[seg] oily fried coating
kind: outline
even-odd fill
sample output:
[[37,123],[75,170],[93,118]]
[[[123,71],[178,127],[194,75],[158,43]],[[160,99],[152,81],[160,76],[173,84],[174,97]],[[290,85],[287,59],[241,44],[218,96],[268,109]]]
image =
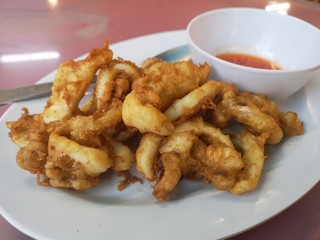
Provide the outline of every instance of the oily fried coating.
[[190,92],[182,98],[175,100],[173,104],[164,112],[170,120],[170,121],[182,122],[186,119],[195,114],[200,110],[211,109],[215,109],[214,99],[218,97],[222,97],[226,92],[231,91],[236,95],[237,91],[234,85],[230,85],[226,83],[213,80],[209,80],[199,87]]
[[233,161],[231,160],[235,159],[239,160],[241,158],[241,154],[232,147],[221,144],[219,145],[209,145],[207,148],[206,154],[206,158],[202,159],[202,163],[206,166],[210,167],[214,167],[217,172],[221,172],[226,171],[230,173],[238,172],[239,170],[243,168],[243,164],[242,161]]
[[160,158],[161,161],[163,165],[164,170],[164,174],[158,183],[154,186],[152,195],[158,200],[162,201],[167,200],[168,196],[168,193],[172,192],[178,183],[181,177],[181,172],[179,164],[180,160],[174,152],[169,152],[171,153],[163,153]]
[[102,49],[93,49],[90,53],[84,60],[74,61],[67,61],[60,65],[52,87],[52,93],[43,112],[43,119],[45,123],[47,123],[63,119],[70,117],[78,108],[79,103],[92,80],[97,70],[108,63],[112,60],[113,54],[109,47],[107,42]]
[[159,151],[161,154],[174,152],[180,160],[179,165],[181,173],[183,177],[191,177],[195,176],[200,166],[200,161],[192,156],[191,153],[193,146],[198,142],[199,138],[195,134],[188,131],[183,132],[175,132],[168,137],[164,138],[161,144]]
[[178,132],[190,131],[191,132],[198,136],[201,136],[204,141],[209,145],[213,145],[222,144],[226,146],[233,147],[233,145],[231,141],[229,136],[222,133],[220,129],[213,126],[203,121],[204,120],[200,117],[194,117],[188,121],[175,127],[175,131]]
[[[163,153],[170,154],[175,153],[174,157],[179,159],[178,167],[179,167],[181,177],[187,177],[198,178],[202,176],[207,180],[211,181],[216,188],[220,190],[228,190],[233,187],[237,179],[237,175],[244,166],[240,153],[236,151],[231,141],[229,136],[224,134],[218,129],[209,124],[204,122],[201,117],[195,117],[182,124],[177,125],[173,133],[162,140],[159,151],[161,155],[160,159],[161,161]],[[170,187],[166,190],[162,189],[161,194],[167,196],[177,183],[177,175],[178,170],[175,167],[174,172],[175,177],[172,181],[167,177],[165,181]],[[157,189],[157,185],[161,183],[162,179],[161,177],[153,189]],[[163,175],[166,176],[166,167],[163,166]]]
[[9,136],[14,143],[20,147],[20,148],[16,156],[16,161],[19,167],[28,171],[34,174],[43,173],[47,157],[47,144],[50,132],[54,129],[54,126],[47,125],[43,122],[41,114],[34,114],[30,115],[28,109],[24,108],[22,110],[23,112],[21,116],[18,120],[9,122],[6,123],[10,131]]
[[162,154],[167,152],[173,152],[177,153],[183,158],[188,158],[190,155],[191,149],[194,143],[197,139],[197,136],[189,131],[180,132],[176,131],[175,132],[166,138],[164,138],[161,144],[159,151]]
[[55,132],[61,135],[70,135],[71,139],[79,143],[87,140],[91,141],[90,137],[97,136],[101,134],[110,129],[114,129],[122,120],[122,102],[117,99],[113,99],[112,102],[107,111],[100,113],[99,112],[92,115],[86,116],[78,115],[65,120],[60,121],[55,130]]
[[244,166],[243,161],[241,158],[241,154],[232,147],[228,146],[220,145],[214,146],[216,145],[211,145],[207,147],[206,156],[205,158],[201,159],[203,166],[201,170],[201,174],[208,180],[212,182],[215,187],[219,190],[223,190],[226,191],[233,187],[236,182],[238,174]]
[[102,149],[87,147],[79,144],[63,136],[59,136],[57,133],[52,133],[49,138],[48,149],[49,147],[49,157],[51,161],[58,160],[59,162],[59,157],[68,156],[78,162],[82,164],[85,171],[88,175],[92,176],[96,176],[104,172],[112,166],[112,161],[109,156],[108,149]]
[[118,171],[117,174],[117,176],[124,178],[118,182],[118,186],[117,187],[118,191],[122,191],[123,190],[130,185],[134,183],[138,183],[143,184],[143,180],[137,176],[131,175],[130,171]]
[[180,98],[206,81],[210,71],[208,65],[204,65],[198,66],[188,62],[179,62],[171,64],[167,62],[157,62],[143,69],[145,76],[138,79],[133,83],[132,87],[133,91],[125,98],[123,106],[123,121],[128,126],[137,128],[141,133],[151,132],[165,136],[169,135],[173,130],[173,125],[163,112],[175,99]]
[[145,133],[150,132],[160,135],[165,136],[169,135],[173,130],[174,128],[173,124],[169,121],[165,114],[164,114],[157,108],[148,103],[144,104],[140,100],[135,92],[130,92],[126,97],[123,103],[122,116],[124,123],[128,126],[137,128],[141,133]]
[[244,167],[242,171],[238,174],[238,178],[236,184],[229,191],[234,194],[239,194],[250,191],[256,188],[260,180],[264,164],[265,157],[264,154],[264,148],[265,140],[266,136],[255,136],[248,131],[244,130],[233,137],[232,140],[235,146],[242,154],[242,158],[244,163]]
[[171,64],[163,61],[159,61],[146,68],[142,68],[146,76],[135,81],[133,85],[133,89],[137,94],[137,95],[142,102],[148,102],[162,111],[163,111],[177,99],[182,97],[205,82],[210,72],[210,67],[206,64],[198,66],[189,62],[181,61],[183,62],[176,62]]
[[34,174],[44,173],[44,167],[47,161],[47,144],[42,142],[31,141],[25,146],[20,148],[20,149],[17,154],[16,159],[18,166]]
[[190,155],[191,150],[194,143],[197,139],[197,136],[190,132],[186,131],[187,132],[175,132],[169,136],[163,139],[159,149],[161,156],[159,160],[162,165],[157,174],[160,175],[158,180],[154,187],[153,195],[160,201],[168,199],[168,194],[175,188],[179,181],[182,176],[186,176],[193,173],[197,170],[198,161]]
[[133,165],[135,161],[135,160],[134,156],[129,147],[125,145],[120,142],[116,141],[110,137],[107,137],[107,142],[111,145],[112,149],[112,158],[113,162],[112,165],[112,169],[116,171],[126,171],[130,169]]
[[188,118],[197,112],[201,109],[214,109],[213,99],[219,90],[214,81],[208,81],[201,86],[197,88],[190,92],[182,98],[177,100],[171,105],[169,107],[165,112],[165,114],[171,122],[183,121],[183,120]]
[[215,108],[211,115],[212,117],[211,121],[215,127],[223,128],[228,126],[228,125],[233,118],[232,112],[231,114],[225,106],[224,106],[222,101],[218,102],[220,103],[217,103]]
[[136,151],[136,167],[139,172],[143,175],[143,177],[149,181],[151,181],[155,180],[155,173],[154,164],[157,158],[162,136],[152,133],[147,133],[143,135],[143,136]]
[[275,119],[266,113],[262,111],[251,101],[245,102],[247,103],[243,105],[237,102],[236,95],[231,92],[226,93],[222,102],[224,106],[227,110],[236,120],[238,122],[245,125],[249,130],[255,134],[259,135],[264,134],[270,134],[265,143],[271,144],[275,144],[280,142],[283,136],[283,132]]
[[256,94],[245,92],[241,92],[236,95],[232,93],[228,93],[224,99],[218,104],[213,112],[213,122],[216,127],[226,127],[232,118],[235,117],[237,121],[247,126],[249,130],[256,134],[261,134],[265,132],[269,133],[270,137],[266,140],[268,144],[274,144],[279,142],[282,138],[282,136],[288,137],[303,134],[304,130],[303,123],[299,120],[298,115],[294,112],[284,112],[280,111],[279,107],[265,95],[261,94]]
[[250,101],[254,103],[261,110],[271,116],[275,119],[282,130],[284,136],[289,137],[303,134],[304,132],[303,122],[299,120],[297,113],[289,111],[290,112],[282,112],[276,104],[276,103],[269,99],[266,95],[260,94],[255,94],[246,92],[244,93],[240,93],[237,97],[237,101],[242,104],[246,103]]
[[302,135],[304,132],[304,126],[302,121],[300,121],[297,113],[289,111],[290,112],[284,112],[286,113],[280,112],[280,114],[276,117],[275,117],[278,123],[282,130],[285,137],[289,137],[293,136]]
[[202,166],[199,172],[206,178],[213,183],[216,188],[222,190],[227,190],[231,188],[234,184],[236,179],[236,175],[243,167],[243,162],[241,158],[241,155],[237,152],[232,143],[229,136],[222,133],[220,129],[216,128],[209,124],[204,122],[200,117],[196,117],[176,127],[176,131],[190,131],[201,137],[208,145],[205,155],[199,158],[201,162]]
[[190,156],[196,159],[200,159],[199,160],[206,158],[207,150],[207,145],[201,139],[197,138],[194,142],[190,151]]
[[27,108],[23,108],[21,117],[17,120],[8,122],[6,124],[10,131],[9,136],[14,143],[20,147],[26,147],[29,143],[34,141],[39,142],[47,142],[49,134],[48,126],[43,122],[41,114],[34,114],[30,115]]
[[93,97],[95,111],[102,112],[108,108],[112,98],[123,100],[127,94],[131,89],[132,83],[137,79],[142,76],[142,70],[133,63],[122,59],[116,59],[118,60],[113,60],[106,66],[100,69],[97,77],[97,81],[95,87]]
[[129,140],[135,136],[137,132],[137,129],[133,129],[129,128],[124,125],[125,127],[125,129],[119,129],[115,134],[114,136],[113,134],[114,139],[119,142],[124,142]]
[[144,60],[141,64],[141,67],[145,70],[149,69],[151,66],[155,64],[163,61],[162,59],[154,57],[150,57],[152,58],[148,58]]
[[96,186],[99,182],[98,176],[89,176],[84,170],[83,165],[71,159],[67,156],[65,156],[60,159],[61,164],[47,160],[49,161],[46,164],[45,176],[47,177],[46,181],[48,185],[53,187],[64,188],[69,188],[77,190],[84,190]]
[[111,167],[113,163],[110,157],[107,149],[101,149],[83,146],[63,136],[59,136],[57,133],[52,133],[49,138],[48,149],[48,160],[45,166],[45,173],[49,180],[49,184],[56,187],[71,188],[82,190],[96,185],[98,180],[97,176],[107,171]]

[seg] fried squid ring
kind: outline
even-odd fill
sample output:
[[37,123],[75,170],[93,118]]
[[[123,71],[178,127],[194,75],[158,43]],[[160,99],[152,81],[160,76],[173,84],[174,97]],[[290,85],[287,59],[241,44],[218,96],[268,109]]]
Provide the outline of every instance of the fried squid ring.
[[58,123],[55,132],[61,135],[70,135],[71,139],[79,143],[86,140],[91,141],[92,139],[88,136],[96,136],[105,132],[110,129],[114,129],[122,120],[122,102],[117,99],[113,99],[110,108],[105,112],[93,114],[94,115],[84,116],[78,115],[62,121]]
[[114,140],[110,137],[105,137],[107,141],[112,147],[112,151],[110,151],[113,156],[111,157],[113,158],[112,169],[116,171],[125,171],[129,170],[132,166],[134,164],[135,160],[134,156],[129,147],[119,142]]
[[140,141],[140,142],[136,152],[136,167],[139,172],[149,181],[151,181],[155,180],[155,175],[154,164],[156,160],[162,136],[151,133],[145,133]]
[[207,146],[206,157],[201,159],[202,167],[200,173],[210,181],[211,181],[214,186],[219,190],[224,190],[228,191],[233,187],[236,182],[238,174],[244,166],[243,161],[241,158],[241,154],[232,147],[228,146],[220,145],[217,146],[213,145]]
[[164,62],[156,62],[156,63],[143,70],[146,76],[138,79],[134,82],[132,87],[133,91],[125,97],[123,108],[123,121],[128,126],[137,128],[141,133],[151,132],[165,136],[169,135],[173,130],[173,125],[166,115],[162,112],[176,99],[182,97],[200,85],[205,82],[210,70],[208,65],[197,66],[188,62],[179,62],[171,64]]
[[149,103],[163,111],[167,109],[173,102],[175,100],[182,97],[199,86],[205,83],[210,72],[210,67],[206,64],[198,66],[189,62],[184,61],[172,63],[162,61],[158,61],[148,66],[143,68],[144,73],[146,77],[141,78],[134,82],[133,89],[137,94],[141,101]]
[[221,90],[221,86],[218,82],[212,81],[208,81],[201,86],[195,89],[186,95],[182,98],[175,101],[165,112],[166,115],[171,122],[179,121],[180,122],[196,113],[200,109],[213,109],[214,107],[213,99]]
[[246,93],[242,93],[237,96],[237,101],[241,104],[246,103],[250,101],[252,102],[262,111],[273,117],[276,120],[283,132],[283,135],[287,137],[299,135],[303,134],[304,132],[303,122],[299,120],[297,113],[289,111],[290,112],[281,112],[278,106],[271,100],[265,95],[259,94]]
[[222,133],[220,129],[216,128],[209,124],[203,121],[201,117],[194,117],[188,121],[175,127],[175,131],[178,132],[190,131],[198,136],[202,135],[203,139],[209,144],[207,145],[212,145],[222,144],[229,147],[233,147],[233,145],[231,141],[229,136]]
[[[197,113],[199,110],[214,109],[216,108],[215,99],[217,98],[221,99],[226,92],[230,91],[236,94],[237,90],[234,85],[231,85],[224,82],[219,82],[214,80],[210,80],[205,83],[199,87],[195,89],[186,95],[182,98],[177,100],[167,109],[165,113],[172,122],[179,123],[183,122],[191,116]],[[217,111],[212,110],[213,114]]]
[[198,169],[200,165],[200,161],[195,158],[191,155],[192,147],[193,149],[194,144],[198,142],[198,136],[190,132],[186,131],[187,132],[175,132],[168,137],[164,138],[161,144],[159,151],[161,154],[166,153],[174,152],[180,160],[179,165],[181,173],[184,177],[194,176]]
[[239,153],[235,149],[231,140],[229,136],[222,133],[220,129],[214,127],[209,124],[204,122],[201,117],[196,117],[178,126],[174,129],[178,132],[183,131],[190,131],[201,137],[208,145],[205,157],[199,158],[202,165],[199,173],[205,177],[212,182],[217,189],[224,190],[228,190],[235,184],[237,173],[241,170],[243,166],[243,162]]
[[188,158],[190,155],[191,150],[194,143],[197,139],[197,136],[190,132],[191,131],[187,131],[181,132],[175,131],[174,133],[167,137],[163,139],[163,141],[159,150],[161,154],[168,152],[173,152],[177,153],[183,158]]
[[92,176],[96,176],[104,172],[112,166],[112,161],[109,156],[110,155],[106,149],[100,149],[87,147],[79,144],[63,136],[59,136],[57,133],[52,133],[49,138],[49,159],[55,158],[58,160],[60,156],[68,156],[78,162],[82,164],[85,171],[88,175]]
[[122,115],[124,123],[128,126],[134,127],[138,129],[142,133],[152,132],[159,135],[166,136],[170,134],[173,131],[174,127],[173,125],[163,113],[157,108],[149,104],[143,104],[137,96],[134,91],[127,95],[123,103]]
[[[204,122],[201,117],[196,117],[180,125],[177,125],[173,134],[163,139],[159,151],[161,155],[165,153],[169,154],[174,152],[175,158],[179,158],[179,167],[181,176],[193,176],[197,178],[201,175],[213,183],[216,188],[222,190],[228,190],[233,187],[237,179],[237,175],[244,166],[240,153],[236,151],[228,135],[224,135],[220,130]],[[175,183],[178,183],[175,178],[170,184],[171,188],[166,190],[171,191],[172,191]],[[166,168],[163,166],[163,174],[166,175]],[[155,186],[156,187],[162,181],[162,177]],[[162,190],[162,195],[166,191]]]
[[79,190],[86,189],[95,186],[98,182],[98,176],[102,173],[106,172],[113,164],[108,152],[105,148],[103,149],[89,147],[81,145],[63,136],[59,136],[57,133],[52,133],[49,138],[48,149],[48,159],[45,168],[45,173],[48,178],[49,185],[56,187],[71,188]]
[[234,194],[239,194],[250,191],[256,188],[261,177],[263,167],[265,158],[264,153],[265,136],[261,136],[257,137],[248,131],[244,130],[238,134],[233,137],[232,140],[235,146],[242,154],[242,158],[244,163],[244,167],[242,171],[238,174],[238,178],[236,183],[229,191]]
[[131,89],[132,83],[142,75],[141,71],[136,65],[129,61],[126,61],[121,59],[117,59],[112,61],[106,66],[101,69],[98,74],[97,79],[96,85],[94,91],[94,102],[96,111],[101,112],[105,111],[108,107],[112,98],[123,100],[127,94]]
[[260,110],[252,101],[248,101],[244,106],[237,102],[236,95],[231,92],[226,93],[222,102],[224,106],[231,115],[240,123],[245,125],[247,129],[255,134],[259,135],[264,134],[270,134],[265,143],[271,144],[275,144],[280,142],[283,136],[283,132],[275,119],[269,115]]
[[168,193],[172,192],[178,183],[181,177],[181,173],[180,166],[179,167],[180,160],[175,153],[171,152],[169,153],[163,153],[160,158],[161,161],[163,165],[164,170],[164,174],[160,180],[153,188],[153,193],[152,193],[155,198],[161,201],[167,200],[168,196]]
[[113,54],[109,47],[107,42],[102,49],[96,49],[90,52],[90,53],[84,60],[74,61],[68,61],[60,65],[52,87],[52,93],[43,112],[43,119],[45,123],[56,121],[70,117],[78,108],[79,103],[88,87],[94,77],[97,70],[108,63],[112,60]]

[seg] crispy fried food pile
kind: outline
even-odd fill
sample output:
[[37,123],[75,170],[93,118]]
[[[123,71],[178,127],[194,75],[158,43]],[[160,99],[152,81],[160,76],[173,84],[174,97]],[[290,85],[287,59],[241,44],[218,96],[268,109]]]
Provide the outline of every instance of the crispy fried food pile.
[[[24,107],[22,116],[17,121],[7,122],[7,126],[10,130],[9,136],[20,148],[15,159],[20,167],[36,175],[40,185],[84,190],[96,186],[102,174],[108,171],[115,171],[125,178],[117,189],[122,189],[131,182],[140,181],[137,176],[131,177],[130,170],[136,168],[144,179],[153,183],[153,196],[160,201],[167,200],[170,194],[183,178],[199,180],[212,184],[216,189],[234,194],[241,194],[255,189],[259,183],[265,159],[264,149],[266,144],[277,144],[284,138],[303,134],[305,128],[295,112],[282,112],[274,102],[264,95],[238,91],[236,86],[213,80],[208,80],[210,69],[207,64],[197,65],[187,62],[168,63],[154,58],[148,59],[139,67],[127,60],[113,58],[113,54],[106,42],[102,49],[95,49],[85,59],[78,61],[69,61],[61,64],[53,84],[52,93],[42,113],[32,114]],[[93,93],[89,98],[84,99],[85,94],[95,75],[97,79]]]

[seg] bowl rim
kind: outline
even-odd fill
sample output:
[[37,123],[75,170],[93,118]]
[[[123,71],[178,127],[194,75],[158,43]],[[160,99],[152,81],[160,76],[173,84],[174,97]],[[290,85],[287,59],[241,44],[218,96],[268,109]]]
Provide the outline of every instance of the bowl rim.
[[283,18],[290,18],[295,21],[297,21],[305,25],[310,28],[313,28],[314,30],[318,30],[320,35],[320,29],[309,23],[299,18],[289,15],[281,14],[276,12],[270,11],[260,8],[235,7],[229,8],[219,8],[207,11],[200,14],[192,18],[187,25],[186,32],[187,30],[187,37],[189,45],[192,45],[195,49],[206,57],[223,65],[231,67],[239,70],[256,73],[273,74],[281,74],[303,72],[315,71],[320,70],[320,62],[317,64],[309,67],[293,69],[279,69],[281,70],[264,69],[249,67],[240,65],[223,60],[205,51],[196,44],[193,40],[190,35],[190,29],[194,22],[201,18],[205,17],[213,13],[220,12],[229,11],[227,12],[234,11],[242,11],[261,12],[264,14],[272,15],[273,14],[279,14],[276,16]]

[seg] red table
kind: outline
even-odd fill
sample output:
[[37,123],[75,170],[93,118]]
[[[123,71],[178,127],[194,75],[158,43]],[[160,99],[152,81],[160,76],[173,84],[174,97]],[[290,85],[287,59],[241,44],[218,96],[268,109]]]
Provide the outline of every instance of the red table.
[[[34,83],[53,70],[63,61],[75,58],[101,45],[107,37],[113,43],[135,37],[152,33],[171,30],[184,29],[191,18],[202,12],[217,8],[228,7],[251,7],[264,8],[272,6],[276,6],[289,14],[302,19],[320,28],[320,4],[303,1],[231,0],[225,1],[203,0],[160,0],[119,0],[115,1],[109,0],[50,0],[46,1],[16,0],[2,0],[0,4],[0,57],[9,54],[22,54],[34,52],[59,52],[59,58],[37,61],[1,62],[0,69],[0,88],[12,87]],[[289,208],[265,223],[232,238],[233,239],[320,239],[320,184],[318,183],[311,191]],[[0,239],[25,240],[30,238],[12,227],[4,218],[0,216]],[[0,111],[0,117],[8,107],[8,106],[1,106]]]

